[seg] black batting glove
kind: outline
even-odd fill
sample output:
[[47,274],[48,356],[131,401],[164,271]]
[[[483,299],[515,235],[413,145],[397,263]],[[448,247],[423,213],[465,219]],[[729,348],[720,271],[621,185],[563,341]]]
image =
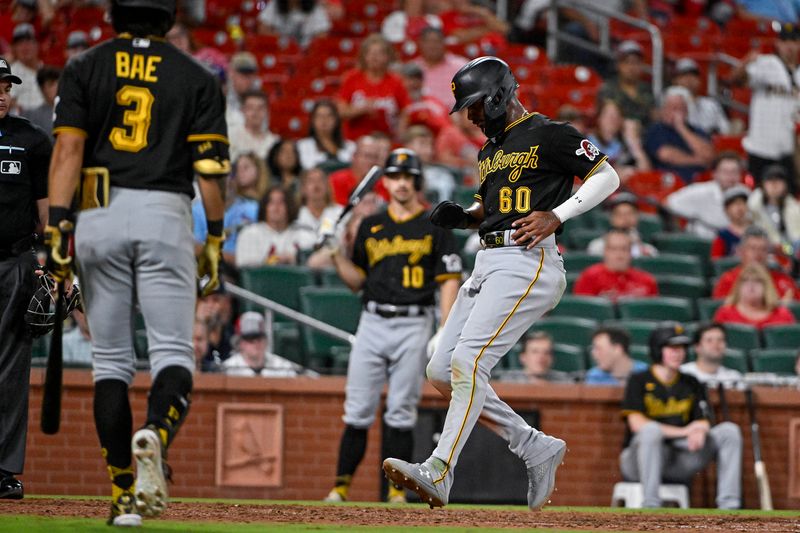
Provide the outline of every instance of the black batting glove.
[[430,218],[431,223],[437,226],[449,229],[465,229],[469,226],[473,219],[466,210],[459,205],[451,201],[445,201],[438,204],[431,213]]

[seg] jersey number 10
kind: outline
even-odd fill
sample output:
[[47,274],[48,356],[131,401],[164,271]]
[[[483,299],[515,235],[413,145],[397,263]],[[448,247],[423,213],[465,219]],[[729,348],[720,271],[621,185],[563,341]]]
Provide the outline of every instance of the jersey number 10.
[[109,135],[109,139],[112,145],[116,150],[137,153],[148,145],[147,137],[152,118],[151,113],[154,97],[149,88],[129,85],[124,85],[116,92],[116,103],[123,107],[129,108],[124,111],[123,118],[123,124],[128,129],[121,127],[113,127]]
[[402,284],[404,288],[422,288],[424,284],[424,269],[420,266],[403,266],[403,282]]
[[502,187],[499,191],[499,211],[505,214],[514,210],[519,213],[527,213],[530,209],[531,189],[525,186],[521,186],[514,191],[509,187]]

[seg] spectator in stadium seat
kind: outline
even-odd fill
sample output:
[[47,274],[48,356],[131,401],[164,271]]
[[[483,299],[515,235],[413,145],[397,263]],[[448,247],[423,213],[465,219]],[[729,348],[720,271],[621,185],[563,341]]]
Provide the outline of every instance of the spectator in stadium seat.
[[424,94],[435,98],[449,110],[454,106],[455,100],[451,88],[451,80],[455,74],[468,60],[461,56],[448,52],[445,43],[444,35],[441,29],[431,27],[423,29],[417,42],[420,52],[418,63],[422,69],[424,76]]
[[793,250],[797,250],[800,243],[800,203],[789,191],[788,174],[782,165],[771,165],[765,169],[759,185],[751,194],[748,202],[748,206],[752,215],[753,224],[765,231],[774,246],[787,247]]
[[[643,242],[638,231],[639,213],[636,197],[632,193],[622,192],[614,195],[607,200],[606,207],[610,213],[610,226],[615,229],[626,232],[631,237],[631,254],[633,258],[644,256],[658,256],[658,251],[653,245]],[[593,255],[603,255],[606,237],[602,236],[592,240],[587,247],[587,252]]]
[[553,338],[544,331],[536,331],[525,334],[520,342],[523,348],[519,355],[519,361],[522,367],[521,369],[503,371],[498,374],[499,381],[510,382],[539,384],[548,382],[555,383],[571,383],[575,381],[568,373],[552,369],[554,362],[553,349]]
[[[226,200],[227,204],[224,215],[225,239],[222,250],[225,261],[228,265],[234,265],[237,239],[242,228],[258,221],[259,202],[264,195],[268,187],[268,176],[264,160],[250,152],[242,154],[234,161],[228,194]],[[196,253],[200,251],[206,240],[207,230],[207,223],[201,199],[197,196],[192,203],[193,231]]]
[[579,295],[602,296],[614,301],[623,296],[645,297],[658,295],[658,287],[655,279],[650,273],[631,267],[632,254],[631,253],[632,239],[626,231],[611,229],[605,236],[605,242],[603,256],[603,262],[588,267],[579,276],[575,283],[573,293]]
[[261,82],[258,72],[258,63],[254,55],[249,52],[238,52],[232,56],[227,73],[228,78],[226,96],[226,120],[229,132],[244,123],[244,117],[242,112],[243,96],[255,90],[260,90]]
[[750,223],[750,213],[748,209],[748,197],[751,193],[749,189],[742,185],[737,185],[724,192],[724,209],[729,221],[728,226],[719,230],[716,237],[712,243],[711,252],[711,258],[719,258],[733,255],[736,251],[742,236]]
[[70,364],[85,365],[88,369],[92,364],[92,353],[91,338],[85,316],[81,311],[75,310],[71,315],[75,323],[74,327],[62,335],[62,354],[64,363]]
[[[296,222],[297,226],[318,235],[321,226],[332,227],[342,211],[343,207],[333,201],[328,178],[322,169],[317,167],[303,171],[301,175],[301,204]],[[337,233],[341,233],[344,226],[340,224]]]
[[300,157],[300,164],[305,171],[327,163],[350,163],[355,149],[355,142],[343,138],[341,120],[336,105],[330,100],[325,99],[316,101],[309,115],[309,129],[308,136],[297,141],[297,147]]
[[608,156],[610,162],[620,175],[620,179],[624,182],[636,171],[646,171],[651,169],[651,164],[641,142],[641,126],[639,122],[632,120],[626,120],[618,103],[612,100],[605,100],[599,106],[596,117],[596,125],[594,133],[589,134],[588,138],[600,151]]
[[505,42],[505,36],[509,30],[509,24],[496,16],[492,9],[482,2],[475,2],[471,0],[450,0],[449,3],[442,2],[445,7],[439,14],[442,24],[442,29],[448,41],[461,44],[479,41],[483,45],[493,48],[497,47]]
[[266,162],[272,184],[277,185],[293,195],[296,202],[299,202],[300,196],[300,174],[302,170],[300,163],[298,151],[295,142],[290,139],[281,139],[272,146],[267,156]]
[[350,70],[343,75],[342,84],[337,95],[337,104],[344,123],[345,137],[352,140],[377,131],[386,133],[392,138],[395,134],[400,113],[409,103],[408,95],[401,78],[387,69],[394,58],[394,49],[380,34],[374,34],[365,38],[360,45],[357,68]]
[[690,94],[690,99],[688,107],[688,123],[709,135],[716,134],[728,135],[731,130],[731,125],[720,104],[715,98],[701,95],[702,81],[700,75],[700,70],[697,62],[690,58],[681,58],[676,63],[672,81],[673,85],[686,88]]
[[223,361],[228,358],[232,349],[233,323],[233,303],[231,294],[226,291],[223,283],[213,293],[207,296],[198,298],[195,314],[195,320],[200,321],[206,325],[210,352],[214,355],[213,360]]
[[381,33],[388,42],[395,43],[403,43],[409,41],[416,41],[425,28],[442,28],[442,23],[438,16],[426,11],[426,0],[401,0],[399,9],[394,11],[385,17],[381,26]]
[[413,125],[403,135],[403,146],[412,150],[419,156],[422,163],[425,193],[435,193],[437,202],[452,200],[456,185],[456,181],[451,171],[444,167],[434,163],[434,136],[430,129],[421,125]]
[[195,359],[195,370],[198,372],[218,372],[220,368],[221,362],[219,355],[216,351],[212,349],[209,340],[209,334],[208,327],[206,323],[196,318],[194,322],[192,339]]
[[36,39],[36,34],[33,25],[25,23],[16,26],[13,31],[12,46],[12,52],[15,60],[11,65],[12,72],[22,80],[22,84],[14,92],[14,103],[23,113],[41,106],[44,102],[44,97],[36,81],[36,74],[42,66],[42,62],[39,57],[39,45]]
[[[353,154],[351,166],[334,172],[329,175],[329,179],[333,193],[333,198],[336,203],[343,206],[347,204],[350,193],[367,173],[373,165],[380,165],[385,159],[381,159],[381,148],[378,142],[373,136],[365,135],[358,139],[355,150]],[[373,188],[381,197],[387,198],[385,189],[380,181]]]
[[279,186],[273,186],[266,193],[259,207],[258,222],[243,228],[236,243],[235,260],[237,268],[279,264],[297,264],[299,250],[310,250],[316,241],[316,234],[300,227],[295,224],[297,213],[293,196]]
[[682,87],[670,86],[663,94],[657,121],[651,124],[645,132],[644,141],[645,149],[655,168],[677,174],[687,183],[691,183],[697,173],[709,168],[714,158],[714,148],[707,133],[687,123],[688,108],[691,98],[689,91]]
[[236,344],[236,349],[227,360],[222,363],[222,372],[229,376],[260,377],[296,377],[303,369],[294,363],[269,351],[264,316],[257,312],[249,311],[242,314],[238,320],[238,334]]
[[741,259],[741,264],[727,271],[721,275],[713,290],[712,296],[717,299],[726,298],[730,293],[743,268],[752,264],[757,264],[768,269],[771,278],[780,299],[800,299],[800,292],[791,277],[781,271],[768,268],[770,245],[768,237],[764,231],[757,227],[751,226],[744,232],[736,253]]
[[624,386],[632,374],[647,370],[648,364],[642,361],[632,359],[629,354],[630,337],[626,331],[618,328],[604,327],[595,331],[592,336],[591,355],[596,364],[585,375],[584,382],[588,385],[601,385]]
[[695,332],[693,340],[696,361],[684,363],[680,368],[681,372],[695,377],[700,383],[712,386],[718,383],[722,383],[729,387],[734,386],[744,378],[739,371],[723,366],[723,359],[727,348],[726,339],[726,331],[723,324],[716,322],[710,322],[701,325]]
[[640,45],[634,41],[623,41],[618,47],[616,53],[616,66],[617,74],[616,78],[604,82],[597,94],[598,109],[606,99],[615,101],[620,107],[625,118],[638,121],[644,127],[648,126],[651,120],[652,111],[655,106],[654,100],[650,86],[642,81],[644,53]]
[[83,30],[77,30],[70,32],[67,38],[64,54],[67,61],[73,57],[88,49],[90,46],[89,36]]
[[442,130],[436,138],[435,147],[435,162],[457,169],[463,173],[465,185],[474,184],[477,173],[477,156],[481,148],[487,140],[483,132],[467,118],[467,108],[451,115],[452,124]]
[[668,208],[678,215],[688,219],[686,230],[696,235],[710,239],[715,237],[717,231],[723,228],[729,223],[724,210],[724,192],[741,183],[744,169],[742,160],[736,152],[725,151],[718,154],[712,166],[712,180],[688,185],[670,194],[665,201]]
[[293,39],[300,45],[304,47],[308,45],[313,38],[321,36],[329,32],[331,28],[331,22],[324,5],[316,0],[270,0],[258,16],[258,32],[262,34],[275,34]]
[[768,325],[785,324],[791,324],[795,322],[794,316],[789,309],[780,305],[779,297],[769,272],[763,265],[752,263],[742,268],[724,305],[718,308],[714,316],[714,321],[722,323],[732,323],[752,325],[760,329]]
[[61,70],[55,67],[44,65],[36,74],[37,83],[45,101],[37,108],[31,109],[24,113],[25,117],[51,135],[53,123],[54,109],[54,105],[57,94]]
[[436,135],[451,124],[449,116],[449,109],[438,99],[424,93],[424,84],[425,76],[421,66],[416,63],[407,63],[402,67],[401,72],[410,102],[401,114],[398,129],[401,139],[405,133],[407,128],[412,125],[422,125],[428,128]]
[[796,148],[796,115],[800,107],[800,102],[797,97],[797,88],[800,84],[800,34],[795,24],[782,25],[778,38],[774,41],[775,53],[762,54],[755,50],[748,54],[733,74],[734,79],[746,81],[752,91],[749,109],[748,130],[741,144],[748,153],[748,167],[751,174],[759,181],[767,165],[782,164],[787,172],[794,190],[795,171],[793,158]]
[[266,158],[271,148],[279,141],[279,137],[267,129],[269,112],[267,95],[262,90],[250,90],[241,95],[241,110],[244,120],[242,124],[229,127],[230,155],[232,159],[236,159],[240,154],[251,152],[262,158]]

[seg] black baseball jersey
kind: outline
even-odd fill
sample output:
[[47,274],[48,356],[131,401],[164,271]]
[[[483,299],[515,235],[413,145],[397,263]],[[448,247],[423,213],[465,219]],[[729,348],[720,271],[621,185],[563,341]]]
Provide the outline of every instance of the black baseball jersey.
[[69,61],[61,77],[55,111],[54,133],[76,131],[87,136],[83,162],[84,167],[106,167],[109,171],[112,186],[180,192],[193,196],[193,162],[190,142],[219,141],[227,144],[224,98],[219,84],[212,74],[195,60],[160,38],[136,38],[123,34],[85,52]]
[[14,243],[34,234],[38,213],[36,201],[47,197],[47,185],[49,164],[52,151],[52,143],[46,132],[25,118],[7,115],[0,120],[0,249],[9,249]]
[[[568,199],[571,193],[575,176],[586,180],[607,158],[593,144],[569,124],[551,121],[546,116],[533,112],[508,125],[496,143],[488,142],[481,149],[478,157],[480,184],[479,190],[475,197],[483,204],[485,217],[479,229],[481,236],[488,232],[511,229],[512,222],[534,211],[550,211]],[[557,235],[563,230],[559,227]]]
[[462,267],[454,235],[450,231],[433,225],[429,219],[429,213],[423,210],[411,218],[401,221],[397,220],[387,210],[366,218],[360,224],[354,244],[352,260],[366,275],[362,300],[397,305],[433,305],[435,291],[438,283],[449,278],[460,278]]
[[[627,383],[622,404],[622,416],[637,412],[653,420],[661,423],[676,426],[685,426],[693,421],[706,418],[702,402],[707,405],[706,388],[694,377],[680,372],[672,383],[663,383],[653,374],[652,367],[645,371],[632,375]],[[625,447],[630,442],[631,434],[628,428],[625,439]]]

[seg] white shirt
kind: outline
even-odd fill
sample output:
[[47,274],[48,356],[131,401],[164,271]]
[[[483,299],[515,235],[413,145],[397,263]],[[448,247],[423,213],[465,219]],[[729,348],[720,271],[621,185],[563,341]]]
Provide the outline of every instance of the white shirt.
[[[300,164],[304,170],[308,170],[328,161],[330,158],[329,154],[319,148],[314,138],[309,137],[298,140],[296,144],[300,159]],[[336,152],[336,159],[343,163],[350,163],[356,147],[354,142],[349,140],[345,140],[343,146]]]
[[82,334],[79,327],[75,326],[69,331],[63,334],[62,339],[63,361],[66,363],[72,363],[83,364],[88,366],[92,366],[92,350],[91,341]]
[[683,373],[688,374],[696,378],[703,384],[712,383],[717,383],[730,384],[734,382],[738,382],[742,380],[743,376],[739,371],[720,366],[715,374],[707,373],[700,370],[696,362],[690,362],[681,365],[680,370]]
[[688,120],[689,124],[704,131],[709,134],[720,134],[725,135],[729,134],[731,128],[730,123],[721,106],[717,100],[711,97],[705,96],[701,96],[693,99],[688,109]]
[[269,150],[280,138],[268,130],[263,137],[257,137],[252,134],[242,125],[232,127],[229,131],[230,155],[231,161],[236,161],[239,155],[249,152],[253,152],[262,160],[266,159],[267,154]]
[[20,62],[17,61],[11,64],[11,69],[14,75],[18,76],[23,83],[20,85],[15,85],[12,89],[12,97],[15,98],[17,105],[24,110],[32,110],[42,105],[45,101],[37,82],[36,75],[37,71],[26,66]]
[[[331,225],[336,221],[343,209],[343,206],[336,204],[332,204],[325,207],[320,217],[316,218],[306,206],[300,206],[295,224],[298,228],[312,232],[317,235],[324,220]],[[345,225],[341,224],[338,226],[342,227]]]
[[800,109],[800,100],[798,96],[798,88],[800,84],[800,66],[790,74],[786,66],[778,56],[773,54],[760,55],[746,67],[749,84],[752,90],[749,112],[749,129],[742,142],[743,146],[748,153],[767,159],[776,159],[793,154],[795,147],[795,127]]
[[270,227],[264,221],[246,226],[240,233],[236,244],[235,261],[237,267],[258,266],[269,264],[269,258],[275,256],[286,256],[295,258],[299,249],[311,249],[316,241],[316,234],[300,227],[295,224],[290,225],[286,230],[279,232]]
[[727,226],[729,222],[724,210],[724,197],[722,189],[716,181],[712,181],[690,184],[670,194],[666,199],[667,206],[680,215],[703,221],[711,226],[691,221],[687,226],[687,231],[699,236],[713,239],[716,235],[716,231]]
[[299,369],[297,365],[289,360],[266,351],[265,357],[264,366],[258,373],[248,365],[244,357],[236,351],[231,356],[222,363],[222,372],[230,376],[234,376],[253,377],[257,376],[264,377],[297,377]]
[[318,2],[308,14],[299,9],[290,9],[288,13],[283,14],[278,11],[277,1],[271,0],[258,17],[259,22],[271,27],[281,35],[295,39],[302,45],[307,45],[314,36],[320,34],[328,32],[331,27],[331,22],[322,3]]

